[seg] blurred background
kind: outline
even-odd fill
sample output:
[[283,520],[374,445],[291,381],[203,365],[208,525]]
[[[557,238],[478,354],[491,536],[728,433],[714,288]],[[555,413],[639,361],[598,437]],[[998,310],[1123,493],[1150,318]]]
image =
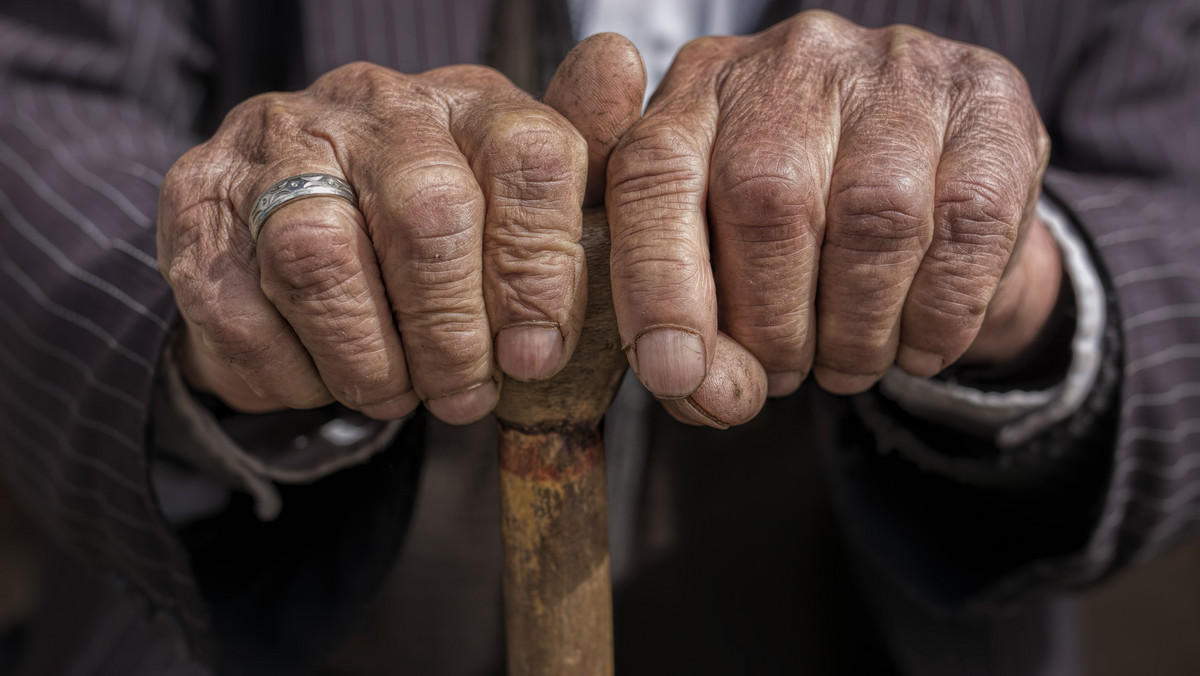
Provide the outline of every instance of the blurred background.
[[[1136,568],[1081,596],[1082,653],[1086,656],[1086,676],[1129,676],[1135,674],[1158,676],[1195,676],[1200,673],[1200,540]],[[36,528],[10,496],[6,487],[0,482],[0,646],[20,640],[22,625],[29,620],[36,608],[39,577],[40,537]],[[0,659],[0,676],[16,668]],[[0,648],[0,655],[11,652]]]

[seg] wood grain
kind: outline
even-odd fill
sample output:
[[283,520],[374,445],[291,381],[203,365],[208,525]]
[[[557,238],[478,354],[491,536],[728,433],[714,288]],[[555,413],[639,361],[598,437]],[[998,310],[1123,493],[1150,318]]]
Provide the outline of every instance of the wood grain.
[[602,416],[616,393],[627,362],[622,350],[613,312],[608,273],[608,228],[601,209],[585,211],[583,241],[587,254],[588,300],[584,327],[572,360],[554,379],[536,383],[507,381],[496,414],[500,428],[500,487],[504,549],[504,588],[508,667],[512,676],[613,674],[611,581],[609,567]]

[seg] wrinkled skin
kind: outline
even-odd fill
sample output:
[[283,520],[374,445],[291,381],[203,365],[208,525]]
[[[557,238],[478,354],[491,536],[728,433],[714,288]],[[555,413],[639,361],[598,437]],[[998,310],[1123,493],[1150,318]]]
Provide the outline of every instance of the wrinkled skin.
[[619,324],[636,372],[653,392],[670,397],[693,392],[712,368],[713,341],[720,329],[752,354],[768,373],[770,394],[787,394],[812,373],[823,388],[840,394],[864,391],[894,362],[914,375],[931,376],[966,353],[980,362],[1009,360],[1026,347],[1049,316],[1061,270],[1054,248],[1033,212],[1049,145],[1023,79],[1011,64],[989,51],[945,40],[904,25],[868,31],[827,12],[807,12],[754,37],[704,38],[684,47],[640,122],[623,139],[611,157],[607,202],[613,235],[612,271]]
[[[475,66],[447,67],[412,77],[361,62],[338,68],[298,94],[262,94],[235,108],[212,139],[189,152],[169,171],[160,198],[159,265],[174,290],[186,327],[180,348],[182,370],[189,383],[244,411],[315,407],[335,400],[377,418],[403,417],[423,401],[434,414],[451,423],[465,423],[484,417],[496,404],[502,372],[525,378],[545,377],[565,364],[578,336],[583,306],[584,258],[579,242],[588,150],[582,136],[564,117],[523,93],[495,71]],[[256,244],[245,226],[256,196],[279,179],[304,172],[322,172],[345,178],[357,191],[359,207],[328,197],[290,201],[267,220]]]
[[[1033,212],[1049,145],[1023,78],[1002,56],[903,26],[868,31],[825,11],[801,14],[753,37],[703,38],[684,47],[641,120],[636,117],[645,73],[627,41],[612,35],[585,40],[567,59],[541,105],[486,68],[453,66],[411,77],[362,63],[333,71],[303,93],[263,95],[236,108],[214,138],[182,158],[165,181],[160,212],[160,262],[186,320],[180,360],[189,383],[247,411],[320,405],[334,399],[380,419],[404,415],[422,400],[437,417],[458,424],[490,412],[503,376],[538,380],[562,368],[578,335],[585,276],[578,240],[581,202],[605,195],[611,230],[614,304],[630,363],[643,383],[681,420],[720,427],[753,418],[766,394],[787,395],[811,374],[828,391],[848,394],[868,389],[893,363],[917,376],[931,376],[958,359],[1001,364],[1027,349],[1051,314],[1062,272],[1056,248]],[[255,196],[280,178],[313,170],[344,176],[359,192],[361,213],[334,197],[294,201],[270,217],[255,248],[244,225]]]

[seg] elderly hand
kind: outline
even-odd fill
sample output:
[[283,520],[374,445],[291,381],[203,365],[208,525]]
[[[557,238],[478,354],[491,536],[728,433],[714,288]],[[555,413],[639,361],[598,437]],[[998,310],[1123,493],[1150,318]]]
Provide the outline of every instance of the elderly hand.
[[[623,85],[611,87],[606,118],[579,122],[594,137],[590,147],[568,119],[526,95],[493,70],[470,66],[448,67],[413,76],[366,64],[352,64],[328,73],[303,92],[257,96],[234,109],[212,139],[188,152],[168,173],[160,195],[159,266],[172,287],[186,327],[179,348],[181,370],[190,385],[246,412],[313,407],[335,400],[376,418],[403,417],[422,400],[433,414],[450,423],[467,423],[488,414],[496,403],[502,374],[524,379],[546,378],[564,366],[578,337],[585,301],[584,256],[579,242],[589,154],[597,158],[593,183],[602,186],[603,159],[639,113],[644,83],[640,60],[625,40],[594,40],[590,65],[564,74],[559,90],[575,92],[602,68]],[[356,191],[358,206],[335,196],[290,201],[267,218],[256,243],[247,228],[257,196],[282,179],[314,171],[345,179]],[[582,109],[573,98],[564,107]]]
[[612,273],[619,326],[632,366],[645,385],[685,422],[718,425],[738,415],[737,387],[708,393],[702,383],[745,368],[747,355],[715,347],[725,333],[765,369],[771,395],[791,393],[811,372],[823,388],[839,394],[869,389],[893,362],[914,375],[931,376],[964,355],[984,363],[1011,359],[1031,343],[1053,308],[1061,273],[1056,247],[1033,214],[1049,145],[1026,84],[1014,66],[989,50],[949,41],[904,25],[869,31],[827,12],[812,10],[754,36],[705,38],[683,47],[641,121],[620,142],[609,163],[607,205],[612,231]]

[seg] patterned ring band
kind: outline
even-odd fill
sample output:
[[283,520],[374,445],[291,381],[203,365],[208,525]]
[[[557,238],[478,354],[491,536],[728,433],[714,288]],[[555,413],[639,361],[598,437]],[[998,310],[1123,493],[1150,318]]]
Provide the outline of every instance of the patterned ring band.
[[348,201],[357,207],[357,197],[352,187],[345,181],[335,176],[322,173],[306,173],[284,179],[271,186],[258,197],[251,212],[249,227],[252,238],[256,243],[263,225],[272,214],[285,204],[294,200],[317,196],[327,195],[339,197]]

